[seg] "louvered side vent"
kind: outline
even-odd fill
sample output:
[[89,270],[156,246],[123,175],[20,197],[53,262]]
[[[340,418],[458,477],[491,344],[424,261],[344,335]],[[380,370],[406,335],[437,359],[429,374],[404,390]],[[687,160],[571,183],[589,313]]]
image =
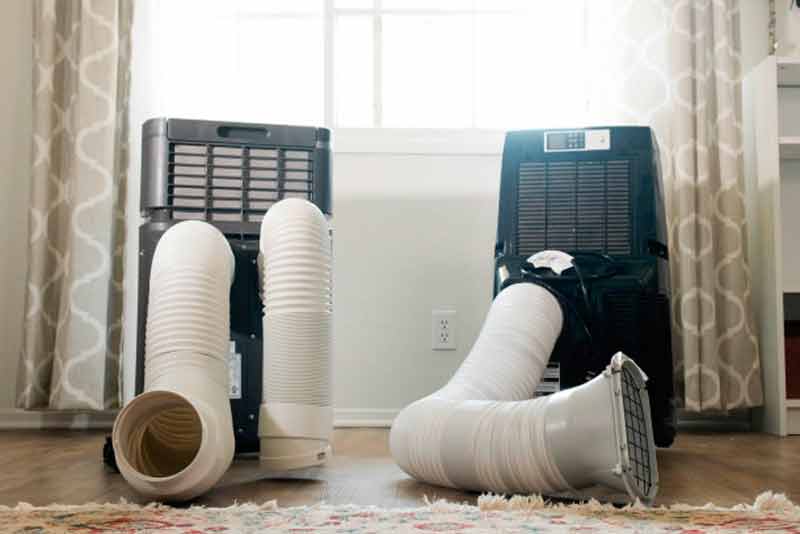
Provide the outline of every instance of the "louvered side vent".
[[595,252],[605,252],[605,232],[606,204],[605,199],[606,191],[605,178],[606,166],[604,162],[589,161],[580,163],[578,171],[577,213],[577,250]]
[[517,250],[520,255],[528,255],[546,249],[593,252],[622,256],[631,254],[631,189],[630,185],[631,163],[626,160],[607,161],[572,161],[524,162],[520,164],[517,201]]
[[575,250],[577,242],[576,236],[577,212],[576,208],[577,190],[577,166],[575,162],[552,162],[547,165],[547,177],[546,214],[547,218],[546,233],[547,247],[562,250]]
[[609,323],[608,331],[614,333],[613,339],[608,340],[613,348],[628,354],[640,355],[641,351],[638,343],[639,335],[637,318],[639,309],[638,304],[640,296],[639,292],[614,291],[605,295],[606,313]]
[[312,200],[313,154],[307,150],[256,148],[206,144],[170,143],[168,178],[168,201],[174,220],[195,219],[214,221],[259,222],[270,206],[279,200],[292,197]]
[[531,254],[537,251],[546,249],[546,212],[547,176],[545,163],[535,162],[537,163],[521,163],[519,172],[517,218],[517,249],[520,254]]
[[631,251],[631,194],[630,181],[631,165],[629,161],[621,160],[617,161],[608,161],[606,167],[606,192],[607,202],[606,247],[607,253],[611,255],[629,255]]

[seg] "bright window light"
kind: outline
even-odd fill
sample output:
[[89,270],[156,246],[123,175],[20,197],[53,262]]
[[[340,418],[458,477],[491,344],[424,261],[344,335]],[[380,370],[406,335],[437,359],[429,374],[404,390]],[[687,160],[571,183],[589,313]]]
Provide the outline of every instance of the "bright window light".
[[334,58],[333,62],[334,124],[340,127],[372,127],[375,119],[375,101],[373,31],[374,31],[373,18],[367,15],[354,15],[336,18],[334,26]]
[[472,115],[474,77],[474,63],[472,53],[472,15],[424,16],[399,14],[383,16],[382,94],[383,126],[429,128],[434,127],[465,128],[473,126]]
[[259,0],[172,0],[157,3],[158,47],[164,65],[160,68],[161,92],[172,115],[194,118],[193,110],[204,109],[205,118],[348,127],[491,129],[579,124],[586,115],[588,91],[585,0]]
[[270,123],[319,124],[324,116],[322,90],[324,86],[323,20],[317,17],[275,17],[241,17],[238,21],[236,38],[238,46],[236,80],[240,101],[253,107],[269,109]]

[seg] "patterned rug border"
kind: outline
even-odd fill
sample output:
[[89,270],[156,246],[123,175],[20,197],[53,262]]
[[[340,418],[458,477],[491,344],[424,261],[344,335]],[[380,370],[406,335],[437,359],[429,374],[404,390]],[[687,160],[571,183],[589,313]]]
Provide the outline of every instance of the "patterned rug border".
[[519,495],[508,498],[502,495],[485,494],[478,498],[477,506],[465,503],[456,503],[441,499],[432,501],[425,497],[423,506],[411,507],[386,508],[372,505],[333,505],[322,502],[312,505],[281,508],[275,499],[261,504],[251,503],[236,503],[227,507],[208,507],[200,505],[193,505],[187,508],[177,508],[161,503],[151,503],[144,505],[130,503],[122,499],[116,503],[89,503],[78,505],[52,504],[38,507],[22,501],[15,506],[0,505],[0,512],[83,512],[101,509],[105,511],[180,510],[202,510],[214,512],[232,512],[334,510],[350,509],[400,513],[422,510],[438,513],[454,513],[478,510],[482,512],[500,511],[511,512],[528,512],[534,510],[546,510],[572,512],[602,512],[613,514],[624,514],[631,511],[647,511],[652,514],[676,512],[695,512],[699,511],[737,513],[766,513],[784,518],[800,519],[800,505],[793,503],[785,494],[766,491],[756,497],[752,504],[741,504],[730,507],[722,507],[709,503],[701,506],[681,504],[655,506],[649,507],[637,501],[623,507],[617,507],[592,499],[584,503],[567,504],[561,503],[547,503],[543,497],[538,495],[526,496]]

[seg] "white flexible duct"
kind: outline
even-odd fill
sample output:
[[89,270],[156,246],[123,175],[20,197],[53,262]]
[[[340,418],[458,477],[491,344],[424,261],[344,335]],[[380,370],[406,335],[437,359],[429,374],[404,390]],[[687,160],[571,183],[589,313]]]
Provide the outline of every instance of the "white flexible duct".
[[534,284],[517,284],[504,289],[494,301],[481,332],[467,358],[450,381],[439,391],[406,407],[396,418],[391,430],[390,447],[395,461],[411,476],[425,482],[455,488],[502,493],[551,493],[603,484],[645,500],[653,499],[657,490],[657,472],[648,401],[642,372],[630,359],[619,353],[604,373],[586,384],[531,400],[562,327],[563,317],[559,302],[548,290]]
[[301,468],[323,463],[331,454],[330,439],[333,417],[331,403],[331,347],[332,325],[331,278],[332,261],[330,227],[324,216],[314,204],[302,199],[285,199],[272,206],[262,221],[260,237],[260,253],[264,310],[264,387],[259,419],[260,453],[262,465],[269,469],[279,470]]
[[139,492],[153,498],[172,501],[188,500],[205,492],[215,484],[229,467],[234,454],[234,439],[228,388],[229,292],[234,273],[234,257],[227,241],[217,229],[201,221],[186,221],[171,227],[159,240],[152,262],[146,330],[144,391],[123,408],[116,419],[112,436],[117,465],[125,479]]

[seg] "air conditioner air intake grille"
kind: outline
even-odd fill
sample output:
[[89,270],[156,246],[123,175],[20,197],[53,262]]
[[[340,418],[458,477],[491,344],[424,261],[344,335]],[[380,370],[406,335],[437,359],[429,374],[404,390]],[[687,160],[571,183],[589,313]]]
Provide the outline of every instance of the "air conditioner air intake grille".
[[255,148],[239,145],[233,146],[227,145],[179,142],[169,144],[167,205],[172,211],[172,218],[177,220],[196,219],[211,221],[260,222],[269,207],[283,198],[302,198],[313,202],[313,154],[311,150],[279,148]]
[[611,160],[607,161],[568,161],[524,162],[520,163],[517,200],[517,231],[516,240],[518,255],[529,255],[545,249],[576,250],[621,256],[630,255],[632,251],[631,212],[631,172],[632,162],[628,160]]

